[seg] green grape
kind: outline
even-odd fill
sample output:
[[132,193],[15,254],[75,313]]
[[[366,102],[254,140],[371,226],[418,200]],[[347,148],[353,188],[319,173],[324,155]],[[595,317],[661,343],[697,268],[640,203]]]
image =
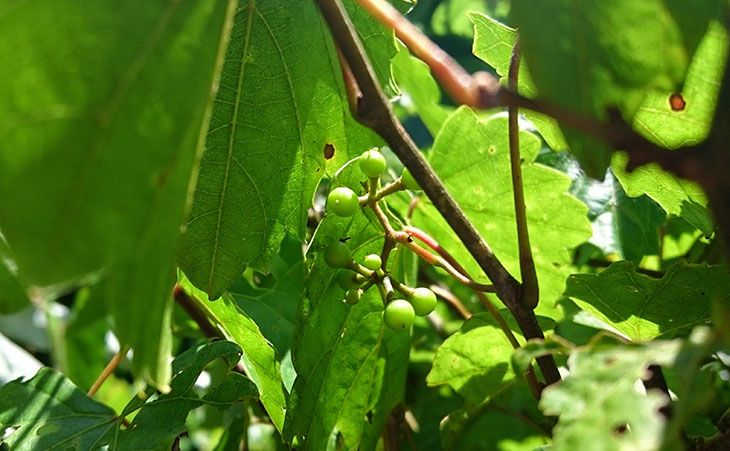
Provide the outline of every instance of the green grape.
[[347,270],[341,270],[337,275],[337,281],[340,286],[345,290],[349,290],[360,285],[356,279],[356,275],[353,271]]
[[380,256],[376,254],[368,254],[364,259],[362,264],[367,268],[374,271],[381,268],[382,264],[382,261]]
[[385,171],[387,164],[384,156],[375,147],[363,153],[359,159],[359,164],[362,171],[365,175],[371,178],[377,178]]
[[337,241],[327,246],[324,251],[324,259],[326,264],[331,267],[336,269],[339,268],[344,268],[350,265],[353,261],[349,247],[344,243],[340,241]]
[[415,317],[415,312],[413,306],[407,301],[403,299],[395,299],[387,304],[384,311],[384,320],[387,326],[396,331],[400,331],[408,329],[413,324]]
[[404,185],[407,189],[414,191],[422,189],[415,180],[410,172],[407,168],[404,168],[401,174],[401,178]]
[[358,288],[355,288],[348,290],[345,295],[345,302],[349,305],[353,305],[357,304],[360,300],[362,296],[363,292],[363,290]]
[[410,299],[410,301],[415,311],[415,314],[419,316],[426,316],[434,310],[437,302],[436,295],[429,288],[420,287],[415,289]]
[[359,208],[359,203],[357,195],[350,188],[344,187],[339,187],[332,190],[329,194],[327,200],[327,211],[331,212],[338,216],[345,217],[352,216]]

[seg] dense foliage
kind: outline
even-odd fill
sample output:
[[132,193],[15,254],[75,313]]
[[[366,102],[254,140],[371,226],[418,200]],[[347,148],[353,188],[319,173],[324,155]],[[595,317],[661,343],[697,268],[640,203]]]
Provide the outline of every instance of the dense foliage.
[[[441,90],[436,73],[369,13],[362,0],[343,2],[396,117],[427,159],[428,167],[404,169],[396,140],[364,125],[346,65],[345,45],[317,7],[331,0],[201,0],[139,1],[7,0],[0,8],[0,339],[0,449],[370,449],[599,450],[724,449],[730,445],[730,277],[726,264],[728,159],[723,134],[730,111],[726,68],[730,6],[725,0],[446,0],[390,0],[395,7],[469,71],[486,71],[514,84],[518,93],[558,109],[547,111],[491,109],[458,105]],[[432,170],[494,255],[480,256],[446,216],[433,181],[421,175]],[[637,167],[632,163],[640,149],[614,147],[617,117],[659,150]],[[511,304],[510,286],[520,295],[539,292],[538,306]],[[481,259],[498,264],[511,279],[488,278]],[[693,152],[705,158],[673,165],[659,160]],[[566,111],[594,126],[567,127],[562,121]],[[529,241],[517,231],[525,214]]]

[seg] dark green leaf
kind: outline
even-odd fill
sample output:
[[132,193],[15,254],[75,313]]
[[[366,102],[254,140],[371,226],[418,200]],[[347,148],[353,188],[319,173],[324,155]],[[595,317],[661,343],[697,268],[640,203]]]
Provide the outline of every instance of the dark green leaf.
[[68,322],[64,330],[65,349],[63,370],[66,376],[77,386],[83,390],[88,390],[109,361],[110,356],[107,350],[105,337],[110,328],[103,299],[98,299],[100,286],[95,286],[88,289],[80,290],[76,297]]
[[225,295],[222,299],[212,302],[202,300],[205,296],[203,292],[194,288],[190,282],[184,279],[179,281],[188,293],[192,294],[198,305],[206,314],[224,333],[228,337],[239,345],[243,353],[241,362],[248,376],[256,385],[260,394],[261,401],[275,426],[281,431],[284,421],[284,413],[286,409],[286,396],[280,372],[279,356],[273,346],[267,341],[254,321],[245,314],[237,305],[230,295]]
[[14,271],[14,263],[10,258],[6,251],[2,234],[0,234],[0,314],[8,314],[17,312],[30,305],[30,302]]
[[686,335],[693,326],[709,323],[711,317],[711,301],[715,299],[726,302],[730,292],[730,275],[726,266],[676,264],[669,267],[661,280],[637,273],[633,264],[626,262],[616,262],[600,274],[576,274],[569,277],[565,294],[570,297],[582,308],[590,312],[634,341],[644,341],[659,337],[665,338]]
[[458,332],[450,336],[437,350],[433,363],[433,367],[427,377],[428,386],[447,384],[464,397],[468,408],[476,406],[486,401],[491,397],[515,383],[516,376],[510,364],[510,358],[515,350],[490,314],[483,314],[469,319]]
[[103,437],[117,425],[115,413],[112,409],[91,399],[61,374],[49,368],[42,368],[33,378],[24,382],[19,379],[0,387],[0,433],[9,428],[16,429],[6,438],[0,439],[0,443],[5,443],[13,449],[52,449],[56,448],[93,449],[101,446],[104,442]]
[[57,288],[101,275],[108,279],[106,296],[120,342],[135,347],[133,366],[138,374],[164,387],[169,382],[169,322],[170,292],[174,279],[174,259],[196,156],[196,148],[205,118],[229,2],[192,0],[159,2],[101,1],[82,4],[72,0],[36,0],[9,4],[0,18],[0,60],[7,62],[1,67],[0,141],[0,225],[18,265],[18,274],[24,285],[38,287],[40,294],[55,295]]
[[305,449],[324,449],[331,440],[341,440],[346,448],[374,449],[387,416],[394,406],[402,400],[407,366],[408,333],[393,333],[384,325],[382,317],[383,303],[375,287],[366,291],[359,303],[351,307],[343,302],[344,293],[335,280],[335,273],[324,264],[320,251],[330,242],[345,237],[351,237],[347,242],[356,260],[378,250],[382,242],[382,232],[377,227],[375,217],[358,213],[351,218],[339,218],[327,215],[317,230],[315,240],[308,252],[308,256],[317,252],[307,286],[307,295],[300,309],[293,360],[297,375],[292,391],[284,435],[288,442],[296,436],[305,438]]

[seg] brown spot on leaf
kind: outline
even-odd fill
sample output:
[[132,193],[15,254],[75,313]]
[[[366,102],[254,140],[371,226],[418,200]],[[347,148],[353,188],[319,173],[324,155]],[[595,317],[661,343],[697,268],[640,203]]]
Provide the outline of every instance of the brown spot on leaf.
[[324,158],[328,160],[333,158],[335,153],[335,148],[333,144],[327,143],[324,147],[323,152]]
[[670,106],[673,111],[681,111],[685,109],[686,103],[683,97],[680,93],[673,93],[669,98],[669,102]]

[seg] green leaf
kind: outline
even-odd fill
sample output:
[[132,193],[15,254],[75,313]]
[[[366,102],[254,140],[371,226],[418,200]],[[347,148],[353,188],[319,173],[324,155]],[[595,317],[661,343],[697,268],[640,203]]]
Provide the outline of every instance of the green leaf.
[[658,409],[670,401],[666,395],[657,390],[652,390],[644,394],[636,389],[637,380],[646,376],[648,366],[652,364],[671,364],[679,349],[680,341],[659,341],[643,346],[616,345],[608,348],[604,346],[578,351],[572,355],[568,362],[570,375],[562,381],[543,390],[540,407],[546,415],[559,415],[559,421],[553,432],[553,449],[558,450],[590,449],[617,450],[657,449],[663,438],[665,419]]
[[637,197],[645,194],[657,202],[668,214],[682,217],[708,237],[712,235],[714,227],[710,214],[706,207],[707,201],[704,193],[700,186],[694,182],[681,179],[670,173],[663,170],[656,164],[643,165],[629,173],[625,169],[628,159],[627,155],[623,153],[615,153],[612,163],[612,170],[628,195],[632,197]]
[[281,432],[284,422],[284,413],[286,409],[286,396],[280,372],[279,357],[271,343],[266,340],[256,323],[241,310],[229,293],[222,298],[213,302],[200,300],[206,296],[184,278],[179,282],[189,294],[190,293],[197,304],[211,320],[215,322],[228,338],[238,344],[242,351],[241,363],[245,370],[247,375],[256,385],[260,394],[261,401],[275,426]]
[[398,52],[392,61],[393,75],[398,87],[407,94],[413,108],[423,121],[432,136],[435,136],[450,113],[450,108],[440,105],[441,93],[438,85],[431,75],[429,67],[421,60],[412,56],[404,45],[399,45]]
[[438,348],[433,362],[433,366],[427,377],[428,386],[447,384],[464,397],[468,408],[479,405],[496,394],[506,389],[515,382],[516,376],[510,364],[510,358],[515,350],[492,317],[487,314],[470,317],[459,331],[452,335]]
[[63,363],[62,367],[65,375],[77,386],[83,390],[88,390],[109,361],[110,354],[107,350],[105,337],[110,328],[103,299],[99,299],[99,285],[78,291],[71,312],[63,331],[64,347]]
[[727,267],[721,266],[678,264],[669,267],[661,280],[637,273],[633,264],[626,262],[616,262],[600,274],[576,274],[569,278],[565,294],[573,299],[581,308],[590,312],[634,341],[647,341],[658,337],[665,338],[687,335],[690,329],[697,325],[709,323],[711,316],[711,300],[727,301],[730,291],[730,278]]
[[273,260],[271,268],[271,275],[260,283],[264,286],[254,287],[244,278],[239,278],[231,287],[229,293],[231,298],[237,307],[245,313],[259,328],[264,337],[274,346],[280,356],[284,356],[292,346],[294,325],[296,318],[298,305],[303,293],[305,276],[301,243],[290,237],[284,240],[280,254]]
[[[669,102],[670,96],[677,90],[654,90],[647,95],[633,120],[633,126],[647,138],[665,147],[672,149],[699,143],[706,138],[711,128],[728,50],[728,33],[721,24],[712,23],[692,59],[680,92],[685,103],[684,109],[680,111],[673,111]],[[699,9],[713,1],[693,2],[682,1],[688,8]]]
[[25,382],[19,379],[8,383],[0,388],[0,431],[5,431],[8,427],[16,429],[7,437],[3,437],[0,441],[14,449],[51,449],[59,447],[79,449],[95,449],[104,443],[103,437],[117,424],[115,413],[112,409],[91,399],[61,374],[49,368],[42,368],[34,377]]
[[292,390],[284,435],[287,442],[296,437],[304,437],[304,449],[324,449],[334,441],[348,448],[374,449],[387,416],[395,405],[403,400],[409,339],[408,333],[394,333],[384,326],[382,317],[383,303],[375,287],[366,291],[358,304],[350,306],[343,302],[344,293],[335,280],[336,273],[324,264],[321,250],[332,241],[345,237],[355,259],[379,250],[382,245],[382,231],[378,228],[376,220],[370,212],[343,219],[328,214],[319,225],[307,255],[312,265],[307,287],[307,296],[301,304],[292,357],[297,376]]
[[[209,128],[198,183],[179,256],[180,266],[192,283],[207,293],[211,299],[218,298],[248,266],[267,272],[287,232],[300,239],[305,237],[307,211],[320,178],[366,148],[363,144],[363,136],[372,136],[351,118],[341,80],[342,76],[328,30],[318,13],[315,3],[308,0],[289,1],[283,4],[277,0],[251,1],[240,0]],[[357,7],[355,17],[368,33],[365,45],[377,52],[375,59],[385,82],[389,77],[389,58],[395,51],[391,37],[380,28],[373,28],[372,20]],[[335,158],[327,160],[322,151],[327,143],[334,146]]]
[[[474,30],[473,54],[494,68],[498,75],[505,79],[508,75],[512,51],[517,37],[517,31],[485,15],[477,13],[470,13],[469,17],[473,24]],[[556,121],[546,116],[526,110],[521,112],[536,125],[535,126],[550,147],[556,150],[562,150],[567,149],[567,144]],[[518,79],[518,89],[521,94],[530,97],[537,97],[537,89],[523,59],[521,61]]]
[[169,323],[170,293],[174,278],[174,259],[192,177],[200,131],[204,124],[229,2],[212,1],[122,2],[100,1],[82,5],[74,1],[38,0],[13,3],[0,18],[0,59],[6,62],[0,71],[2,77],[0,115],[0,225],[18,265],[18,275],[25,286],[35,286],[41,295],[54,296],[59,288],[102,276],[107,279],[107,301],[115,323],[115,331],[121,342],[134,347],[134,372],[164,388],[169,380]]
[[[439,176],[503,264],[515,276],[519,276],[519,265],[510,169],[506,117],[495,117],[481,122],[468,108],[460,108],[448,119],[435,141],[430,161]],[[521,155],[523,159],[523,177],[530,239],[540,285],[541,301],[549,311],[564,290],[565,278],[571,273],[572,249],[591,237],[591,228],[586,216],[586,207],[566,192],[570,184],[569,178],[555,170],[533,163],[540,146],[539,140],[531,133],[521,132]],[[424,199],[415,209],[412,220],[414,224],[434,237],[475,277],[481,274],[481,270],[461,244],[453,232],[428,201]]]
[[683,0],[665,0],[665,4],[679,26],[681,30],[684,43],[687,49],[688,54],[693,54],[703,37],[708,27],[713,27],[717,23],[710,23],[714,19],[722,19],[722,0],[706,0],[699,2],[695,2]]
[[[145,449],[154,443],[154,449],[169,449],[176,437],[186,431],[185,421],[190,411],[206,403],[220,408],[229,407],[235,403],[250,398],[256,398],[258,394],[256,387],[249,379],[239,373],[229,372],[217,386],[210,388],[204,396],[198,395],[193,389],[194,384],[207,365],[217,359],[223,359],[226,363],[229,371],[235,366],[241,355],[241,349],[234,343],[226,341],[215,341],[196,346],[180,354],[173,362],[173,377],[170,384],[171,390],[167,393],[149,399],[142,404],[141,408],[127,429],[119,431],[118,439],[113,441],[114,448],[123,449]],[[127,415],[139,406],[138,397],[123,410]],[[147,396],[153,395],[153,391],[147,390]]]
[[[564,0],[534,2],[518,1],[512,5],[511,14],[519,30],[525,59],[541,96],[576,112],[605,119],[608,107],[616,107],[630,122],[648,90],[656,89],[675,90],[683,79],[689,56],[683,45],[681,31],[662,0],[601,2]],[[588,174],[596,178],[602,177],[610,161],[610,150],[605,145],[569,129],[564,129],[565,136],[571,148]]]
[[15,313],[30,305],[30,302],[14,271],[15,264],[10,258],[4,250],[4,241],[1,233],[0,235],[0,314],[8,314]]

